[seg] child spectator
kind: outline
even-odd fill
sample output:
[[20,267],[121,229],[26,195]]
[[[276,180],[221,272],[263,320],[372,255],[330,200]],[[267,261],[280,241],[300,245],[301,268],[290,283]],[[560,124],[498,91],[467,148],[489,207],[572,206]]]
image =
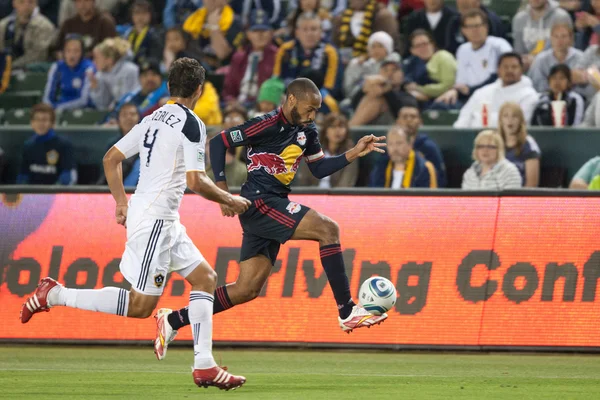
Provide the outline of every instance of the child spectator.
[[176,60],[183,57],[198,58],[189,48],[189,35],[180,28],[178,27],[168,29],[165,35],[165,47],[163,53],[163,61],[161,67],[162,72],[168,72],[172,63]]
[[93,53],[95,66],[98,72],[95,75],[90,73],[91,91],[91,97],[97,109],[104,110],[108,110],[120,99],[126,94],[135,90],[139,87],[138,79],[139,71],[139,67],[127,59],[127,55],[130,49],[129,43],[123,39],[119,38],[110,38],[105,40],[95,48]]
[[90,95],[90,76],[96,72],[92,61],[83,57],[84,46],[82,36],[75,34],[66,36],[63,52],[64,59],[60,61],[55,62],[49,70],[47,83],[44,91],[43,102],[50,105],[56,110],[62,110],[86,108],[92,106]]
[[566,64],[557,64],[552,67],[548,79],[549,90],[541,95],[541,97],[534,111],[531,123],[532,126],[554,126],[554,119],[552,109],[552,101],[561,100],[566,101],[566,126],[577,126],[582,123],[585,110],[585,104],[581,95],[576,92],[572,91],[571,70]]
[[67,185],[74,185],[77,181],[77,174],[72,145],[68,140],[57,135],[53,128],[55,121],[55,111],[49,104],[38,104],[33,107],[31,113],[31,127],[36,134],[24,144],[20,172],[17,178],[17,184],[31,184],[52,185],[56,184]]
[[140,65],[145,61],[156,60],[160,60],[161,56],[161,45],[160,40],[156,32],[151,26],[153,9],[151,4],[146,0],[136,0],[131,9],[131,13],[132,27],[125,32],[124,36],[129,42],[137,64]]
[[505,156],[507,160],[511,162],[518,168],[522,181],[523,187],[537,187],[539,184],[541,151],[535,139],[528,134],[525,118],[520,106],[516,103],[508,102],[501,107],[499,114],[498,131],[502,137],[505,147]]
[[516,166],[505,158],[505,153],[503,139],[499,134],[492,130],[484,130],[477,135],[474,142],[474,147],[472,155],[474,162],[468,170],[463,174],[462,189],[469,190],[501,190],[519,188],[522,186],[522,179]]

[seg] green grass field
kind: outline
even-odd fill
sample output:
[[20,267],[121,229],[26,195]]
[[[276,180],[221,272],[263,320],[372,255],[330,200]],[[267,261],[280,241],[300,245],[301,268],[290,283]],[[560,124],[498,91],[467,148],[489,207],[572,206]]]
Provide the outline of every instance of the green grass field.
[[191,350],[171,348],[167,359],[161,362],[156,361],[151,348],[36,346],[0,346],[0,399],[164,399],[209,398],[305,400],[318,399],[412,399],[600,399],[600,356],[586,355],[478,354],[376,352],[215,350],[216,358],[229,367],[231,372],[245,375],[248,379],[245,386],[233,392],[220,391],[215,388],[202,389],[194,386],[191,377]]

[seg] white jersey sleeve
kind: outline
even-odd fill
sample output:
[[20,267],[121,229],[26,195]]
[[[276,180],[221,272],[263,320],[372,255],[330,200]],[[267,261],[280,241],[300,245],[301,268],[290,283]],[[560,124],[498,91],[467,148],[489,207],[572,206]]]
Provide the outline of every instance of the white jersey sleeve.
[[183,153],[186,172],[191,171],[196,171],[205,172],[205,153],[206,137],[207,137],[205,125],[196,117],[190,113],[188,113],[186,122],[182,130],[182,139]]
[[131,129],[131,131],[119,140],[114,146],[123,154],[128,158],[139,153],[140,145],[142,138],[144,134],[144,129],[147,129],[143,123],[139,123]]

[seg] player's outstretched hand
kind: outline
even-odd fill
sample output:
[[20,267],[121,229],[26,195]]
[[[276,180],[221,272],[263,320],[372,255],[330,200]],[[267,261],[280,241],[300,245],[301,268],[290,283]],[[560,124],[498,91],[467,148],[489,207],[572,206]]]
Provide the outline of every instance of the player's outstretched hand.
[[384,147],[386,147],[386,143],[379,143],[385,140],[386,136],[380,136],[378,137],[371,134],[363,137],[359,140],[355,147],[358,152],[359,152],[358,156],[363,157],[368,154],[374,151],[381,153],[385,153]]
[[128,209],[128,205],[124,204],[126,205],[117,205],[115,213],[116,221],[117,223],[126,227],[127,213]]
[[247,199],[241,196],[235,196],[237,197],[233,197],[233,202],[230,207],[232,211],[236,214],[242,214],[246,211],[247,211],[251,204],[251,202]]

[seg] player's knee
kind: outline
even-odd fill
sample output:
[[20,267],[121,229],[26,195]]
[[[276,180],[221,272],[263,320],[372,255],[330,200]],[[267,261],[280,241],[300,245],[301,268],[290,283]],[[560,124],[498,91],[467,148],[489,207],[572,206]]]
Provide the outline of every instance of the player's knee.
[[323,245],[334,244],[339,243],[340,233],[340,229],[338,224],[334,221],[328,218],[322,226],[323,228],[323,233],[321,241]]

